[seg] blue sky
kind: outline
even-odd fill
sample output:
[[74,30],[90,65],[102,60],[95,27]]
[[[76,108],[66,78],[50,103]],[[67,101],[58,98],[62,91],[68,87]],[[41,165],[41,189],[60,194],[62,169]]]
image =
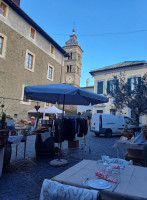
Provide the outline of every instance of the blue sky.
[[41,1],[37,0],[21,0],[21,7],[31,18],[49,34],[60,46],[64,46],[66,41],[69,39],[69,35],[72,34],[73,24],[75,24],[76,35],[83,51],[82,58],[81,86],[86,86],[86,79],[90,77],[90,85],[94,84],[94,80],[89,73],[89,71],[124,61],[147,60],[147,0],[61,0],[45,0]]

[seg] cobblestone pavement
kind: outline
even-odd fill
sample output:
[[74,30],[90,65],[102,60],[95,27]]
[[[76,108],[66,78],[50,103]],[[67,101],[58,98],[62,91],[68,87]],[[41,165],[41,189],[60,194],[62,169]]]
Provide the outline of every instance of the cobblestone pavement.
[[[4,172],[0,180],[0,200],[39,200],[40,193],[42,184],[44,179],[49,179],[55,176],[69,168],[77,163],[83,159],[97,160],[101,158],[101,155],[108,155],[112,157],[116,157],[116,149],[112,147],[115,142],[119,137],[106,138],[102,136],[97,138],[93,133],[89,131],[86,137],[86,144],[83,149],[81,147],[84,142],[84,138],[80,138],[79,149],[68,149],[68,143],[64,142],[62,146],[62,158],[68,160],[69,164],[63,167],[53,167],[49,165],[49,162],[57,157],[56,156],[52,157],[46,157],[36,158],[35,151],[35,136],[29,136],[27,140],[26,158],[24,159],[23,157],[24,143],[21,143],[18,148],[18,155],[16,159],[15,152],[15,145],[12,145],[12,152],[11,161],[9,167],[5,173]],[[89,151],[89,146],[90,148],[91,151]]]

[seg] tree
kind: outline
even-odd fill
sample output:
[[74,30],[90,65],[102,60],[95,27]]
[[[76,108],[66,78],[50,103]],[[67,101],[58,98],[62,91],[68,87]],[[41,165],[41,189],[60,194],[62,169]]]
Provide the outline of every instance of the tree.
[[[142,77],[143,78],[135,76],[137,77],[129,78],[126,83],[125,73],[120,73],[119,77],[115,76],[112,82],[111,83],[112,86],[109,95],[114,98],[113,104],[113,108],[117,110],[115,111],[122,112],[125,107],[126,107],[130,108],[132,112],[136,123],[139,125],[139,116],[147,114],[147,73]],[[119,79],[119,83],[116,87],[116,81],[117,83]]]

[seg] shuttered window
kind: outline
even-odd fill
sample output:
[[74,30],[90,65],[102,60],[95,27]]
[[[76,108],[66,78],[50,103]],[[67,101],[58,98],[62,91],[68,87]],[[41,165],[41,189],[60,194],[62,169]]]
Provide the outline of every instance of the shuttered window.
[[127,81],[128,85],[128,91],[131,91],[135,90],[135,86],[137,85],[141,85],[141,77],[131,77],[130,79],[129,77]]
[[97,94],[103,94],[103,81],[101,81],[97,83]]
[[115,80],[108,80],[107,83],[107,94],[109,94],[111,92],[117,92],[118,90],[119,84],[119,80],[117,79]]

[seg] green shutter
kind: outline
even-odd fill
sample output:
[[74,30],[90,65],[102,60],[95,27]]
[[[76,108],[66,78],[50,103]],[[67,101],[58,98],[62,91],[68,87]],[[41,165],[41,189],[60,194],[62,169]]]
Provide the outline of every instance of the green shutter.
[[110,91],[110,81],[107,81],[107,92],[109,95]]
[[141,85],[141,77],[138,77],[138,85]]
[[118,91],[119,85],[119,81],[120,80],[116,79],[116,91]]
[[128,86],[128,91],[131,91],[131,78],[128,78],[127,82]]
[[103,94],[103,81],[99,82],[97,84],[97,94]]

